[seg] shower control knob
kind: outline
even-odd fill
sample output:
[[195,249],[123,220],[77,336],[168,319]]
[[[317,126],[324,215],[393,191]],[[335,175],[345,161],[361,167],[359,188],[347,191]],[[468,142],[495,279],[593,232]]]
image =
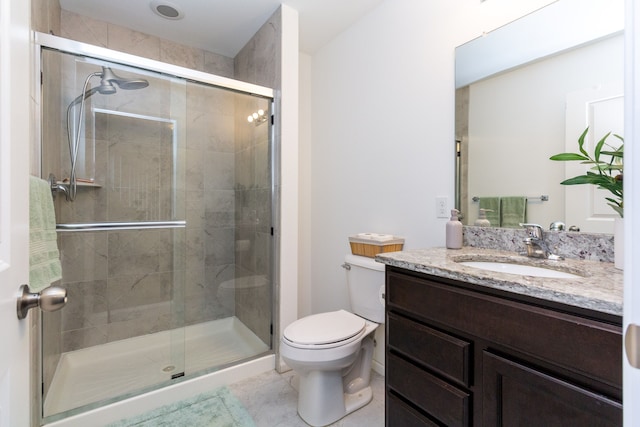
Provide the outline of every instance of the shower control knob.
[[28,285],[22,285],[20,288],[20,295],[17,301],[17,313],[18,319],[22,319],[26,318],[28,312],[31,308],[38,307],[43,311],[51,312],[56,311],[64,307],[67,301],[67,290],[59,287],[50,286],[46,288],[39,293],[32,293],[30,290]]

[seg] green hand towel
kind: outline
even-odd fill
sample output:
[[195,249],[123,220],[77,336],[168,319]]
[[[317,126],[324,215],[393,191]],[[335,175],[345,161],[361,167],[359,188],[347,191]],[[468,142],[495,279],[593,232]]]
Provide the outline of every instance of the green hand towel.
[[501,227],[514,228],[520,228],[520,223],[526,223],[526,217],[527,197],[515,196],[513,197],[501,197]]
[[47,287],[53,282],[61,279],[62,275],[57,239],[54,209],[50,185],[47,181],[31,176],[30,181],[30,254],[30,265],[29,284],[32,292],[38,292]]
[[486,218],[490,221],[490,226],[495,227],[501,227],[500,218],[500,213],[501,199],[498,197],[481,197],[479,203],[479,208],[488,210],[486,213]]

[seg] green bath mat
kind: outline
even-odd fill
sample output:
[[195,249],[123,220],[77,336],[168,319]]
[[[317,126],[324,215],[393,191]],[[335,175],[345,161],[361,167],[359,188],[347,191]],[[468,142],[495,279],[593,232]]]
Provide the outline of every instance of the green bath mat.
[[229,391],[225,386],[215,391],[199,395],[192,398],[164,406],[144,414],[110,424],[108,427],[218,427],[255,427],[254,421],[243,406]]

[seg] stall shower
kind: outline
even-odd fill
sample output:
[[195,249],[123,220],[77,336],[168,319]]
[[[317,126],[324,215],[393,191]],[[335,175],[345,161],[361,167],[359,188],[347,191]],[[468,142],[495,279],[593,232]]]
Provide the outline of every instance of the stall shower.
[[274,236],[273,152],[271,120],[248,120],[256,111],[270,118],[272,98],[210,83],[200,72],[189,78],[117,61],[42,48],[41,175],[51,181],[63,272],[62,286],[68,290],[69,302],[62,311],[42,315],[42,417],[46,423],[201,375],[272,352]]

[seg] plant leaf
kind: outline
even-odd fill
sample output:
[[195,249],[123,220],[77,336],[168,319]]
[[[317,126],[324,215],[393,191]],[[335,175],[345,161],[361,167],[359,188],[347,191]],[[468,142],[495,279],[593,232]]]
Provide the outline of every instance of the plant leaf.
[[588,157],[586,157],[577,153],[561,153],[550,157],[550,160],[563,161],[585,160],[589,161],[592,160]]
[[623,158],[623,148],[621,147],[614,151],[601,151],[600,155],[607,155],[618,158]]
[[599,162],[600,156],[601,151],[604,145],[606,140],[612,132],[609,132],[597,143],[594,149],[594,158],[596,162]]
[[604,199],[616,205],[617,206],[619,206],[621,204],[621,200],[617,200],[607,197]]
[[[624,139],[620,135],[612,134],[623,143],[617,148],[611,145],[606,143],[606,139],[611,135],[611,132],[607,133],[603,138],[598,141],[594,148],[594,158],[591,158],[585,149],[585,139],[589,129],[588,126],[581,135],[578,140],[579,153],[563,153],[554,155],[549,159],[560,161],[579,161],[583,164],[593,166],[582,175],[567,179],[561,182],[562,185],[578,185],[585,184],[594,185],[599,189],[608,190],[614,197],[604,197],[610,206],[623,218],[623,183],[622,179],[624,150]],[[608,156],[605,161],[601,160],[602,156]],[[606,145],[609,149],[603,150]]]
[[612,205],[614,204],[607,204],[610,206],[619,214],[622,219],[624,216],[624,210],[622,206]]
[[561,182],[562,185],[577,185],[584,184],[599,185],[599,183],[594,179],[599,177],[599,175],[580,175],[582,176],[578,176],[571,178],[567,179]]
[[589,128],[588,126],[581,135],[578,140],[579,150],[582,154],[588,158],[589,158],[589,156],[587,152],[586,152],[584,148],[585,138],[588,132]]

